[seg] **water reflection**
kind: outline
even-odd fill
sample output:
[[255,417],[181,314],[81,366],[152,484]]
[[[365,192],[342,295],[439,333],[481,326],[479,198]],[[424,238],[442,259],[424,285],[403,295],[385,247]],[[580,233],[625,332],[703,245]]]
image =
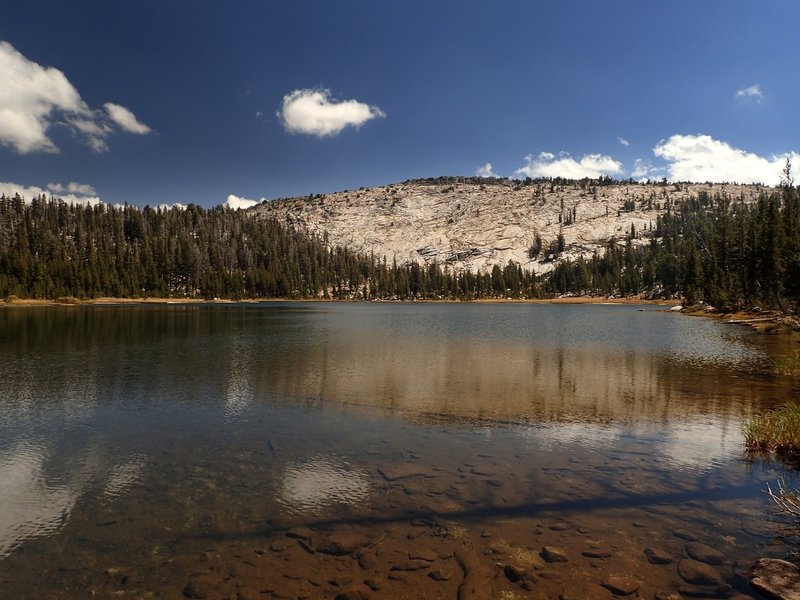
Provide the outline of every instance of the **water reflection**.
[[130,488],[141,481],[144,471],[146,458],[144,454],[133,455],[130,459],[113,466],[110,470],[103,489],[103,495],[109,500],[114,500],[120,497]]
[[[174,546],[176,540],[256,530],[273,521],[335,520],[350,511],[398,521],[410,511],[475,519],[535,517],[545,511],[659,510],[684,519],[691,511],[670,504],[719,501],[716,489],[728,487],[750,512],[764,502],[761,481],[741,465],[741,421],[752,412],[792,396],[794,383],[763,370],[764,350],[749,333],[710,321],[622,307],[454,306],[382,306],[358,305],[201,306],[0,310],[0,558],[0,577],[6,577],[34,553],[12,552],[26,540],[45,557],[63,546],[67,554],[78,548],[93,568],[108,547],[118,548],[117,561]],[[393,467],[412,469],[394,480],[377,473]],[[674,521],[651,525],[668,541]],[[728,535],[742,535],[735,523],[725,525]]]
[[334,456],[316,455],[306,460],[290,463],[285,468],[277,495],[278,500],[290,514],[313,514],[337,504],[348,505],[355,505],[365,500],[370,492],[370,480],[367,472],[362,469],[348,465],[345,461]]
[[55,532],[68,517],[77,499],[77,492],[68,485],[48,482],[45,472],[45,452],[43,448],[27,442],[19,442],[0,452],[0,508],[0,558],[9,555],[21,542],[36,536],[46,535]]

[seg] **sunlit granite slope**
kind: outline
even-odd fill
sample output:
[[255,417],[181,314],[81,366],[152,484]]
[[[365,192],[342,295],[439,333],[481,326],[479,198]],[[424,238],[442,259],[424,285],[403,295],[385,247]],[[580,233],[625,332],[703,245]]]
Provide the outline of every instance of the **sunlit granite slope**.
[[[265,202],[251,209],[258,217],[274,219],[297,228],[326,237],[330,242],[399,262],[439,263],[455,269],[486,270],[496,264],[503,265],[512,260],[538,273],[548,272],[554,265],[554,257],[546,250],[561,232],[564,238],[565,251],[560,258],[592,255],[613,237],[622,240],[635,228],[637,244],[646,242],[659,214],[663,214],[672,203],[706,192],[710,195],[724,194],[750,201],[769,188],[756,185],[719,184],[649,184],[629,183],[603,185],[581,182],[560,185],[547,182],[521,182],[499,179],[453,177],[411,181],[374,188]],[[530,258],[529,250],[538,234],[544,246],[538,256]]]

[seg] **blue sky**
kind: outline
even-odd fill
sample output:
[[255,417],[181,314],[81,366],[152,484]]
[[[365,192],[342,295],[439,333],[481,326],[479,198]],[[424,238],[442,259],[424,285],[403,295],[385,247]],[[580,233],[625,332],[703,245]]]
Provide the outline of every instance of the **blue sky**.
[[4,7],[0,31],[0,192],[50,190],[71,197],[150,205],[193,202],[207,207],[222,203],[231,195],[253,199],[322,193],[430,176],[492,173],[500,176],[555,175],[776,182],[784,161],[800,150],[800,121],[796,118],[800,86],[795,60],[800,53],[800,3],[793,1],[674,1],[661,3],[612,1],[504,2],[440,1],[192,2],[102,2],[16,2]]

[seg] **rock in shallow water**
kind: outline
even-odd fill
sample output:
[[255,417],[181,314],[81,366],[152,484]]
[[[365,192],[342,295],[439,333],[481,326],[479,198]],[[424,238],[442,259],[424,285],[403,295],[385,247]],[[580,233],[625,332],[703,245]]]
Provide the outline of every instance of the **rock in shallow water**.
[[705,544],[698,542],[691,542],[685,545],[686,554],[691,558],[704,563],[712,565],[720,565],[726,562],[725,557],[721,552]]
[[565,551],[563,549],[553,546],[544,546],[540,553],[541,557],[548,563],[564,562],[568,562],[568,558]]
[[669,564],[673,562],[673,558],[665,551],[659,548],[652,548],[647,548],[644,552],[649,562],[653,564],[657,564],[662,565]]
[[768,598],[774,600],[800,600],[800,568],[786,560],[762,558],[758,560],[751,571],[750,582],[754,589]]
[[332,555],[339,556],[350,554],[356,550],[370,543],[370,539],[366,536],[357,532],[342,531],[331,533],[317,544],[315,549],[319,552]]
[[705,586],[709,586],[720,585],[724,583],[723,578],[717,570],[707,564],[691,559],[682,559],[678,565],[678,573],[683,580],[691,584]]
[[639,581],[632,577],[627,575],[612,575],[602,583],[602,586],[606,588],[616,595],[625,596],[632,594],[638,590],[641,585]]

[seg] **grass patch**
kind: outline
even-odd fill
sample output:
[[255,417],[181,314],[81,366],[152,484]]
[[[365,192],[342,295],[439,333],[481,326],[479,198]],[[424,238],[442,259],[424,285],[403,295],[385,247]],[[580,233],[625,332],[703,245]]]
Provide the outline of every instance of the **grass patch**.
[[775,364],[775,369],[778,374],[787,375],[800,375],[800,356],[796,355],[794,356],[789,356],[776,359]]
[[795,402],[776,410],[759,415],[753,417],[744,424],[743,431],[746,448],[753,450],[764,450],[784,454],[800,454],[800,402]]

